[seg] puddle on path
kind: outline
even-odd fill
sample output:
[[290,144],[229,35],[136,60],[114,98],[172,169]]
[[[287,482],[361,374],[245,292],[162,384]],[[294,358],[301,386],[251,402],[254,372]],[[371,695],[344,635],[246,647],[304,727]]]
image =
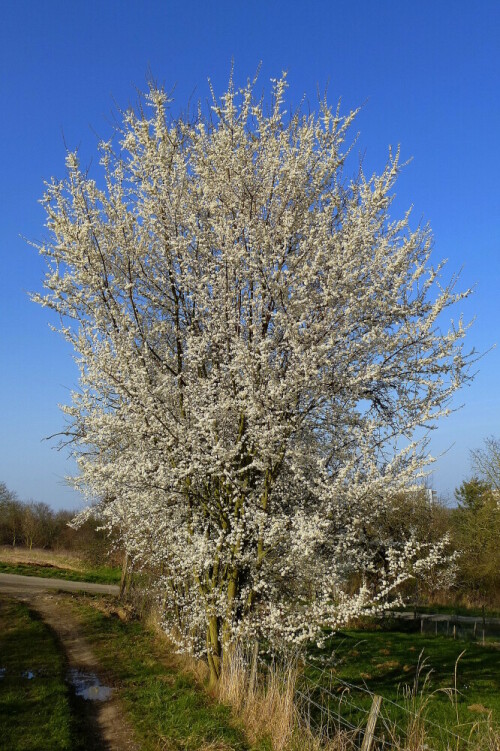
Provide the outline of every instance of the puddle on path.
[[6,674],[6,668],[0,667],[0,679],[4,678]]
[[75,689],[75,694],[87,700],[96,701],[106,701],[111,697],[112,689],[101,684],[96,674],[84,672],[77,669],[70,669],[68,673],[68,679]]

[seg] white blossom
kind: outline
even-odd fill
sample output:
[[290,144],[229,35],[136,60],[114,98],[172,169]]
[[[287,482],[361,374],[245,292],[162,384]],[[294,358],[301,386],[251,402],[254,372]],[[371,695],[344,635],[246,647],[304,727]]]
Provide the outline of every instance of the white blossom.
[[[238,92],[231,86],[207,118],[173,120],[165,92],[151,88],[144,111],[126,113],[115,152],[110,143],[102,144],[103,187],[80,169],[77,154],[68,154],[66,181],[49,183],[44,201],[50,238],[39,250],[47,259],[46,295],[34,297],[61,315],[63,335],[75,346],[81,385],[65,410],[80,474],[74,482],[95,499],[106,526],[118,528],[129,555],[158,571],[157,589],[165,605],[164,622],[182,648],[206,655],[216,675],[223,647],[235,639],[259,634],[273,644],[298,644],[320,638],[324,625],[336,627],[351,617],[380,606],[413,571],[442,561],[442,548],[384,539],[385,568],[369,543],[397,493],[414,485],[430,460],[422,434],[448,411],[451,396],[467,377],[468,358],[462,355],[463,323],[441,332],[442,314],[462,296],[441,281],[442,266],[431,266],[431,236],[427,227],[409,230],[409,214],[398,220],[388,219],[393,187],[399,171],[399,153],[391,155],[382,175],[346,177],[346,136],[356,113],[342,117],[322,102],[318,115],[284,114],[285,77],[273,82],[272,105],[254,98],[251,84]],[[377,588],[367,583],[377,573]]]

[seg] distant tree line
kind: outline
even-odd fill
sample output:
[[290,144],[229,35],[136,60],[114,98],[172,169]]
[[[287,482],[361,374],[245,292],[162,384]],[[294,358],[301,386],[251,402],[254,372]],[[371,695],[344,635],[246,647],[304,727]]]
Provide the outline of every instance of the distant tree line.
[[455,492],[457,506],[451,512],[453,543],[459,554],[458,572],[456,585],[463,599],[470,600],[472,604],[500,606],[500,438],[490,437],[484,440],[482,447],[471,452],[473,474],[469,479],[463,482]]
[[475,474],[469,479],[465,480],[455,492],[456,505],[452,507],[446,505],[439,500],[431,500],[430,495],[424,490],[399,499],[385,522],[393,534],[399,530],[401,536],[410,529],[419,535],[421,539],[430,542],[448,536],[448,552],[450,556],[448,565],[434,569],[430,572],[414,572],[413,578],[404,585],[404,595],[411,602],[418,604],[434,603],[500,607],[500,508],[497,491],[485,480]]
[[500,605],[500,507],[498,493],[491,484],[475,474],[472,478],[462,483],[455,494],[458,505],[452,514],[454,543],[460,555],[457,582],[457,586],[464,597],[474,604],[491,604]]
[[90,518],[77,529],[70,527],[69,523],[77,512],[70,510],[53,510],[48,504],[31,500],[27,501],[20,500],[15,492],[9,489],[4,482],[0,482],[0,545],[22,546],[29,549],[36,548],[72,551],[94,563],[100,563],[106,560],[110,545],[108,533],[99,529],[99,521],[95,518]]
[[453,578],[450,582],[433,574],[430,579],[419,581],[417,576],[408,587],[416,587],[419,600],[433,602],[437,600],[457,601],[470,606],[485,605],[500,607],[500,439],[492,437],[485,439],[482,447],[471,452],[472,474],[454,492],[456,504],[452,508],[439,502],[430,502],[428,494],[424,492],[407,499],[391,517],[390,523],[417,526],[420,539],[440,538],[447,533],[450,539],[450,550],[454,553]]
[[[373,548],[373,554],[383,565],[387,554],[383,541],[405,540],[412,534],[424,543],[432,544],[448,535],[447,562],[430,570],[414,571],[412,577],[404,586],[404,595],[410,601],[422,604],[426,602],[459,602],[470,605],[500,606],[500,439],[488,438],[481,449],[472,452],[473,474],[455,490],[456,506],[450,507],[433,498],[426,489],[394,497],[386,515],[379,519],[379,528],[375,534],[367,523],[363,531],[365,545]],[[53,511],[46,503],[31,501],[23,502],[0,481],[0,544],[25,547],[72,551],[93,562],[105,562],[112,543],[107,532],[99,529],[99,520],[91,516],[76,529],[69,526],[76,513],[70,510]],[[310,578],[310,594],[314,594],[314,575],[312,571]],[[377,590],[377,578],[375,574],[371,586]],[[353,590],[359,585],[359,581],[352,581]]]

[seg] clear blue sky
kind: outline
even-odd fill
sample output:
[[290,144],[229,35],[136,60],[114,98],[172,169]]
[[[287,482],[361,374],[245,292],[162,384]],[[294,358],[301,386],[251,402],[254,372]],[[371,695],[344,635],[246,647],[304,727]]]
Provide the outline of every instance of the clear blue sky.
[[[0,246],[2,263],[0,281],[1,360],[0,373],[0,479],[23,498],[41,499],[56,507],[75,507],[82,502],[62,481],[73,469],[64,452],[57,452],[43,437],[61,430],[64,420],[56,404],[67,402],[77,374],[68,345],[48,329],[49,315],[28,301],[26,290],[39,290],[44,264],[21,237],[42,239],[44,216],[39,203],[45,178],[64,176],[64,138],[69,148],[79,147],[84,162],[90,162],[98,138],[110,135],[114,102],[123,108],[136,99],[136,88],[144,89],[149,71],[169,88],[175,85],[176,106],[184,107],[189,97],[206,99],[208,75],[219,93],[224,91],[233,57],[236,81],[243,83],[262,60],[261,85],[285,69],[289,72],[291,102],[297,104],[305,93],[314,107],[317,87],[328,85],[331,102],[341,97],[344,109],[365,104],[356,124],[361,133],[357,144],[367,171],[383,169],[389,144],[401,144],[403,158],[414,157],[398,183],[394,214],[414,205],[413,224],[424,218],[434,229],[436,259],[449,258],[449,274],[463,268],[461,286],[477,285],[474,296],[461,306],[466,318],[477,318],[469,336],[470,347],[485,351],[499,340],[500,238],[500,3],[486,0],[475,3],[458,0],[302,1],[164,1],[59,0],[31,1],[3,2],[0,29],[1,170],[0,175]],[[435,430],[431,446],[435,453],[449,449],[437,464],[432,485],[446,495],[469,473],[469,451],[490,434],[500,434],[500,352],[497,348],[479,361],[477,379],[456,400],[465,406]]]

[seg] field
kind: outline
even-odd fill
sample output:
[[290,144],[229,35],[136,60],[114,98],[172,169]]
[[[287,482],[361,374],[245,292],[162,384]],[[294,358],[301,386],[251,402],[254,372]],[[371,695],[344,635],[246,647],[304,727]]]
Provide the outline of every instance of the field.
[[83,559],[73,554],[63,551],[49,551],[37,549],[30,550],[22,547],[0,546],[0,573],[4,573],[52,578],[57,578],[74,581],[80,581],[107,584],[116,584],[120,582],[121,569],[115,566],[92,565]]
[[[500,647],[456,640],[451,637],[415,634],[413,623],[396,623],[390,630],[377,627],[361,630],[347,630],[329,639],[324,650],[312,649],[308,657],[303,686],[319,706],[327,706],[354,726],[365,725],[373,694],[383,696],[382,713],[388,727],[384,728],[384,719],[379,723],[379,734],[390,735],[388,728],[404,730],[417,719],[424,724],[435,749],[445,748],[453,742],[453,747],[465,748],[468,740],[476,737],[490,719],[500,725]],[[322,714],[317,707],[316,715]]]

